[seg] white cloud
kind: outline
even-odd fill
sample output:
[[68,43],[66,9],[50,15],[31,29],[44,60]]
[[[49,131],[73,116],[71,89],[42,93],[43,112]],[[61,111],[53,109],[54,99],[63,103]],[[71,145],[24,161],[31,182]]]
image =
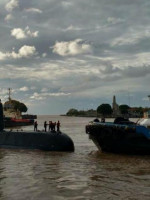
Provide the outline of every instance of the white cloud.
[[149,97],[145,97],[141,99],[144,101],[149,101]]
[[36,52],[36,48],[33,46],[29,46],[25,45],[19,49],[19,54],[18,52],[19,57],[29,57],[35,54]]
[[62,4],[63,7],[68,8],[73,5],[73,3],[68,1],[63,1]]
[[108,17],[107,20],[107,22],[113,24],[117,24],[123,22],[124,22],[124,20],[120,18]]
[[17,39],[23,39],[29,37],[38,37],[38,31],[32,32],[31,31],[28,26],[24,29],[26,30],[24,30],[20,28],[15,28],[11,30],[11,35]]
[[24,10],[27,12],[40,13],[42,13],[42,10],[35,8],[28,8]]
[[0,91],[1,95],[8,95],[8,89],[0,88]]
[[5,60],[7,57],[7,53],[0,52],[0,60]]
[[16,28],[12,30],[11,31],[11,35],[15,37],[17,39],[22,39],[26,38],[26,35],[24,31],[20,28]]
[[29,98],[31,99],[42,100],[46,98],[42,96],[38,93],[36,92]]
[[7,22],[13,19],[13,18],[12,14],[8,14],[5,18],[5,22],[6,20]]
[[41,100],[45,99],[49,97],[56,97],[65,96],[69,96],[71,93],[58,92],[54,93],[39,93],[35,92],[30,98],[31,99]]
[[66,31],[77,31],[82,30],[82,28],[75,26],[71,25],[64,30]]
[[38,31],[32,32],[30,30],[28,26],[25,28],[25,31],[26,35],[27,35],[31,37],[38,37]]
[[28,91],[29,89],[29,88],[25,86],[19,89],[21,91]]
[[22,46],[19,50],[17,54],[15,51],[3,53],[4,52],[0,52],[0,60],[4,60],[8,58],[12,58],[16,59],[23,58],[27,58],[32,56],[36,54],[36,48],[33,46],[29,46],[26,45]]
[[44,59],[47,55],[47,53],[43,53],[42,56]]
[[140,30],[142,29],[131,29],[126,33],[119,37],[114,39],[111,44],[111,46],[116,46],[131,45],[137,44],[140,40],[145,39],[149,39],[150,37],[150,27],[147,27],[145,31],[145,29]]
[[85,43],[82,39],[75,39],[77,40],[66,42],[65,41],[59,42],[57,41],[53,47],[51,48],[53,48],[53,52],[58,54],[62,56],[74,55],[83,54],[90,53],[92,52],[92,48],[90,44]]
[[5,9],[9,12],[13,11],[15,8],[19,6],[19,1],[17,0],[11,0],[6,4]]

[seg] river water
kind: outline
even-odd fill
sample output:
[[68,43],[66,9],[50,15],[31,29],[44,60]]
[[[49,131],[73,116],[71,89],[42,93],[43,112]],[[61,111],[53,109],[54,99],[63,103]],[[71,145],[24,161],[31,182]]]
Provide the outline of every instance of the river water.
[[[100,153],[92,141],[88,139],[88,135],[85,134],[85,125],[93,118],[91,118],[56,116],[38,116],[39,129],[43,130],[43,124],[45,120],[49,121],[51,120],[55,121],[60,120],[61,124],[61,131],[64,132],[70,136],[74,142],[75,146],[75,152],[71,153],[59,152],[46,152],[38,150],[30,150],[0,149],[0,200],[78,200],[101,200],[105,199],[114,200],[118,199],[141,200],[150,200],[150,156],[138,156],[116,155],[105,153]],[[24,130],[33,130],[32,126],[28,127],[23,127]]]

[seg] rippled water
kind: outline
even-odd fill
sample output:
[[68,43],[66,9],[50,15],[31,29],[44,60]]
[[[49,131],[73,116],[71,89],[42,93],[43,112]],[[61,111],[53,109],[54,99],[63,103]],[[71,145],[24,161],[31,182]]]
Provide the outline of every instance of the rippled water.
[[[143,200],[150,199],[150,156],[136,156],[116,155],[103,153],[99,153],[96,147],[86,134],[84,128],[87,122],[91,120],[90,118],[81,118],[58,116],[38,116],[39,129],[43,129],[43,122],[46,120],[60,120],[61,124],[61,130],[69,135],[73,139],[75,146],[75,153],[47,152],[36,150],[28,150],[0,149],[0,200],[25,200],[29,199],[38,200],[81,200],[87,199],[91,200],[106,199],[130,199],[134,200],[141,199]],[[26,127],[25,129],[33,129],[33,127]]]

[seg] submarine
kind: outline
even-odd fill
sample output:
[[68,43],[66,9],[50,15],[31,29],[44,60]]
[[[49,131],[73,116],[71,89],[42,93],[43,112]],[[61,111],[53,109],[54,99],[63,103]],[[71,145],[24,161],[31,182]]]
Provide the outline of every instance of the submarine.
[[74,149],[74,144],[72,140],[67,134],[60,132],[44,132],[40,131],[35,132],[21,131],[5,131],[4,128],[5,127],[4,123],[3,110],[3,106],[0,99],[0,148],[10,148],[19,149],[37,149],[47,151],[54,151],[69,152],[73,152],[75,148]]
[[144,155],[150,155],[150,129],[145,127],[146,126],[139,125],[126,119],[121,118],[117,118],[112,122],[101,122],[97,119],[88,123],[85,128],[86,132],[89,136],[89,137],[95,144],[101,152],[108,152],[118,154],[123,154]]

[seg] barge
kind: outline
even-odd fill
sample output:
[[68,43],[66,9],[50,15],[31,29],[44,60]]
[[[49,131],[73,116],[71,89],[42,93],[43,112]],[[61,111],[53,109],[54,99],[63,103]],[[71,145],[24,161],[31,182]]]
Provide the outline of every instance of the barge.
[[107,152],[123,154],[137,154],[146,155],[150,154],[150,129],[149,129],[144,126],[138,125],[128,120],[121,120],[121,121],[116,119],[113,123],[109,122],[103,123],[98,121],[100,120],[95,120],[86,125],[86,132],[89,136],[89,138],[93,141],[100,151]]

